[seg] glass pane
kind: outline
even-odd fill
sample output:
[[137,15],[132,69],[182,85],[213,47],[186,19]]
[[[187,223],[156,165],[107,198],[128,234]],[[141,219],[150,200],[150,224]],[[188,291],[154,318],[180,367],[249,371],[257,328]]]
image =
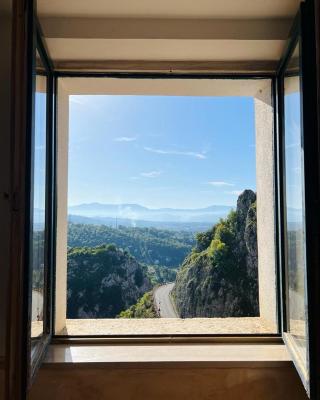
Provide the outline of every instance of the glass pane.
[[305,289],[305,271],[306,267],[305,250],[304,188],[303,169],[303,155],[302,134],[301,111],[300,77],[299,62],[299,43],[298,43],[289,63],[284,81],[285,99],[284,97],[285,115],[285,135],[286,201],[287,268],[288,304],[288,331],[291,335],[297,352],[304,364],[306,363],[306,312]]
[[[33,151],[34,155],[33,176],[33,210],[32,243],[32,314],[31,337],[34,339],[41,337],[44,329],[43,321],[44,307],[44,291],[45,245],[45,226],[46,204],[46,114],[47,80],[39,54],[37,52],[37,57],[35,107],[35,122],[34,145]],[[37,340],[33,340],[33,348],[36,341]]]

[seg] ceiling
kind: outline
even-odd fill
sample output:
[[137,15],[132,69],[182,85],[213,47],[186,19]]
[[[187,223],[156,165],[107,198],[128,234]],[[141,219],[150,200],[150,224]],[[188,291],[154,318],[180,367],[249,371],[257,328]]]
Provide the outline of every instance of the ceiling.
[[299,7],[299,0],[164,0],[160,1],[150,0],[119,0],[115,1],[103,0],[38,0],[37,5],[39,18],[49,53],[57,68],[62,69],[95,70],[160,69],[179,70],[183,62],[186,70],[191,62],[201,70],[227,69],[231,70],[247,69],[253,71],[274,69],[282,53],[293,18]]
[[266,101],[271,103],[271,84],[270,79],[197,79],[194,85],[194,79],[147,79],[127,78],[125,79],[93,77],[89,78],[75,77],[64,77],[59,80],[59,87],[58,92],[61,96],[65,94],[72,95],[97,95],[101,94],[116,95],[138,95],[189,96],[240,96],[261,97],[262,92]]
[[115,1],[105,0],[38,0],[37,4],[39,16],[97,17],[105,17],[112,18],[116,17],[143,18],[212,18],[216,19],[249,18],[276,18],[293,17],[297,10],[299,4],[299,0],[187,0],[119,0]]

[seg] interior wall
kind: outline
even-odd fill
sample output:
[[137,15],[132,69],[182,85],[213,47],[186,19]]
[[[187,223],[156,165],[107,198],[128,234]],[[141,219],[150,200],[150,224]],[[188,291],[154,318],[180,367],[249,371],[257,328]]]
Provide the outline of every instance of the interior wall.
[[257,227],[258,249],[258,259],[259,301],[260,315],[270,327],[272,331],[277,332],[277,310],[276,287],[276,279],[275,216],[275,165],[273,139],[274,112],[273,108],[271,92],[271,87],[270,83],[258,91],[254,99],[255,109],[256,151],[256,171],[257,193]]
[[0,214],[1,228],[0,233],[1,237],[0,242],[0,252],[1,256],[0,260],[1,266],[0,293],[0,356],[4,356],[6,302],[9,254],[9,233],[10,211],[8,195],[10,188],[10,159],[8,150],[10,147],[10,85],[11,63],[11,24],[9,12],[3,12],[0,16],[1,60],[0,67],[1,84],[0,87],[0,105],[1,109],[0,118],[1,133],[0,138],[0,185],[1,189],[0,206]]
[[55,321],[55,331],[60,332],[65,328],[66,316],[67,288],[67,242],[68,220],[68,154],[69,132],[69,96],[64,87],[63,82],[59,80],[58,85],[57,130],[57,224],[56,247],[56,280],[55,284],[56,288]]
[[0,125],[1,129],[0,140],[0,217],[1,224],[0,235],[0,274],[1,272],[0,281],[0,399],[4,398],[3,388],[4,388],[4,368],[6,326],[7,292],[9,269],[10,229],[10,208],[8,195],[10,191],[10,113],[10,93],[11,87],[10,83],[11,71],[11,30],[12,26],[11,21],[11,0],[1,0],[0,17],[0,45],[1,51],[0,74]]
[[211,399],[218,400],[307,400],[306,394],[293,366],[275,367],[230,367],[226,368],[192,367],[147,367],[138,368],[115,366],[111,368],[85,365],[80,368],[70,366],[64,367],[45,367],[40,370],[36,381],[31,390],[29,400],[42,400],[45,394],[46,400],[64,399],[69,400],[100,400],[105,399],[128,400],[140,400],[144,399],[161,400],[207,400]]

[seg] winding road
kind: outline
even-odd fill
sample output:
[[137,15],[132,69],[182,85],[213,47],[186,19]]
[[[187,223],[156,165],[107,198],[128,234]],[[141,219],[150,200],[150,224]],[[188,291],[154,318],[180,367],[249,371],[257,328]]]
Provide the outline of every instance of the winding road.
[[160,317],[163,318],[179,318],[172,303],[171,296],[170,298],[170,293],[174,286],[174,283],[170,283],[161,286],[154,290],[154,298],[155,306],[159,311],[160,309]]

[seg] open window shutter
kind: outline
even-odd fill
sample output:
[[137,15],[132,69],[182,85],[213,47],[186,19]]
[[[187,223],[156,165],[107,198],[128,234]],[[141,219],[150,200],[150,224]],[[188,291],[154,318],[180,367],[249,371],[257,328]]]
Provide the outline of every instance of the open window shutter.
[[320,219],[319,140],[317,122],[317,104],[315,34],[314,30],[315,18],[313,0],[301,4],[300,12],[296,18],[286,50],[280,65],[278,81],[280,134],[279,141],[280,178],[281,182],[280,189],[281,198],[280,219],[282,251],[283,291],[283,336],[308,395],[313,399],[319,399],[319,306],[319,273]]
[[11,400],[25,399],[44,355],[51,336],[51,292],[53,256],[54,222],[54,139],[52,123],[53,95],[53,74],[47,61],[46,55],[37,32],[35,12],[35,1],[16,0],[14,12],[14,48],[12,80],[13,84],[13,113],[12,146],[13,162],[12,187],[11,260],[9,326],[8,331],[8,367],[6,385],[6,399]]

